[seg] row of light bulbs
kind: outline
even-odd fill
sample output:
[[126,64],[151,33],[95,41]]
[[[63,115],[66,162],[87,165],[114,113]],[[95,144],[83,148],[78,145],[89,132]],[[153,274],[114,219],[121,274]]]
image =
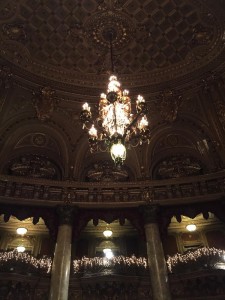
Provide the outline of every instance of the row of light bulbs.
[[[114,256],[112,250],[108,248],[104,248],[106,249],[103,249],[104,255],[105,253],[106,258],[110,259]],[[24,236],[27,232],[28,231],[27,228],[23,227],[18,227],[16,231],[18,235]],[[195,224],[188,224],[186,227],[187,230],[191,232],[196,231],[197,228]],[[109,238],[111,237],[113,233],[112,230],[108,229],[107,229],[103,231],[103,235],[107,238]],[[17,251],[20,252],[24,252],[26,249],[23,245],[19,245],[17,248]]]

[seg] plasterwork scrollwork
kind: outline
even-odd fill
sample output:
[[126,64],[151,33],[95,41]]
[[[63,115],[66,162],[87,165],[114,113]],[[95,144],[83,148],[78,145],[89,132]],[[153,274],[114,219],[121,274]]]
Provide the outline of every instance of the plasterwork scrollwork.
[[55,108],[57,101],[56,103],[55,95],[55,91],[49,87],[45,87],[41,89],[39,93],[34,93],[34,106],[36,110],[38,120],[45,121],[50,118]]
[[161,116],[164,121],[171,123],[175,121],[177,117],[179,108],[181,106],[183,98],[182,95],[180,95],[176,92],[172,90],[168,90],[163,92],[158,96],[158,99],[160,107]]
[[27,36],[25,30],[24,24],[21,24],[14,23],[10,24],[4,24],[2,27],[3,32],[7,37],[10,40],[12,40],[20,42],[24,42],[26,40]]

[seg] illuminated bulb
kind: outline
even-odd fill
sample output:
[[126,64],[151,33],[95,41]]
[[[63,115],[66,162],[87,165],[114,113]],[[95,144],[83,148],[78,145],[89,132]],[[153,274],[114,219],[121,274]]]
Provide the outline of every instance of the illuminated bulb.
[[110,248],[107,248],[103,249],[104,254],[108,253],[106,252],[111,252],[112,250]]
[[15,249],[17,249],[17,251],[21,253],[25,251],[26,250],[24,246],[19,246]]
[[84,108],[82,109],[90,112],[90,108],[88,104],[89,103],[84,103],[82,107]]
[[128,90],[124,90],[123,92],[123,96],[127,96],[129,93],[129,91]]
[[120,84],[117,80],[117,77],[113,75],[111,77],[110,75],[109,81],[110,81],[108,85],[108,92],[118,92],[120,88]]
[[124,145],[122,144],[120,140],[119,139],[118,143],[112,145],[111,150],[110,148],[111,155],[113,160],[116,161],[119,159],[122,161],[124,161],[126,158],[126,149]]
[[89,131],[89,135],[93,138],[97,138],[97,131],[95,127],[94,126],[93,124],[91,128]]
[[26,234],[28,230],[27,229],[23,227],[20,227],[16,229],[17,234],[21,235],[25,235]]
[[114,255],[111,249],[105,248],[107,249],[103,249],[103,251],[105,255],[106,258],[109,259],[113,258],[114,256]]
[[103,233],[103,235],[107,238],[111,237],[113,233],[111,230],[105,230]]
[[101,92],[100,98],[102,99],[106,99],[106,94],[102,93]]
[[144,96],[138,95],[137,99],[137,103],[145,102],[145,99],[142,97]]
[[196,231],[197,228],[195,224],[190,224],[186,226],[186,229],[191,232]]
[[148,126],[148,121],[146,116],[143,116],[141,120],[140,119],[139,128],[141,130],[146,127]]

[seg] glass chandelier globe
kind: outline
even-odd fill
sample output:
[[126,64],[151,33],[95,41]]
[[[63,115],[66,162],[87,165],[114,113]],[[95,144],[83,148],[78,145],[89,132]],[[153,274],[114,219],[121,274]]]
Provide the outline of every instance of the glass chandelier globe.
[[111,156],[113,160],[114,161],[116,166],[121,166],[126,158],[126,149],[121,140],[119,139],[112,144],[112,145],[110,149]]

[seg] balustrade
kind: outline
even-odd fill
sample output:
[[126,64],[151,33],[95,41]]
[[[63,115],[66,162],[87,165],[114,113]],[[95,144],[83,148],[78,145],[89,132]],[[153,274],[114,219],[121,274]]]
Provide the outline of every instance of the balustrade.
[[68,181],[55,181],[39,179],[32,179],[12,176],[0,175],[0,202],[8,202],[9,204],[10,199],[20,198],[22,203],[30,203],[30,199],[34,199],[32,205],[44,203],[50,206],[62,203],[65,196],[65,188],[70,194],[70,201],[79,206],[93,206],[106,203],[115,207],[124,206],[124,205],[132,207],[146,203],[158,204],[162,205],[175,204],[179,201],[179,204],[183,204],[193,202],[208,201],[218,199],[225,195],[225,190],[224,186],[225,178],[225,170],[220,172],[204,175],[173,180],[151,180],[131,182],[115,183],[96,183]]

